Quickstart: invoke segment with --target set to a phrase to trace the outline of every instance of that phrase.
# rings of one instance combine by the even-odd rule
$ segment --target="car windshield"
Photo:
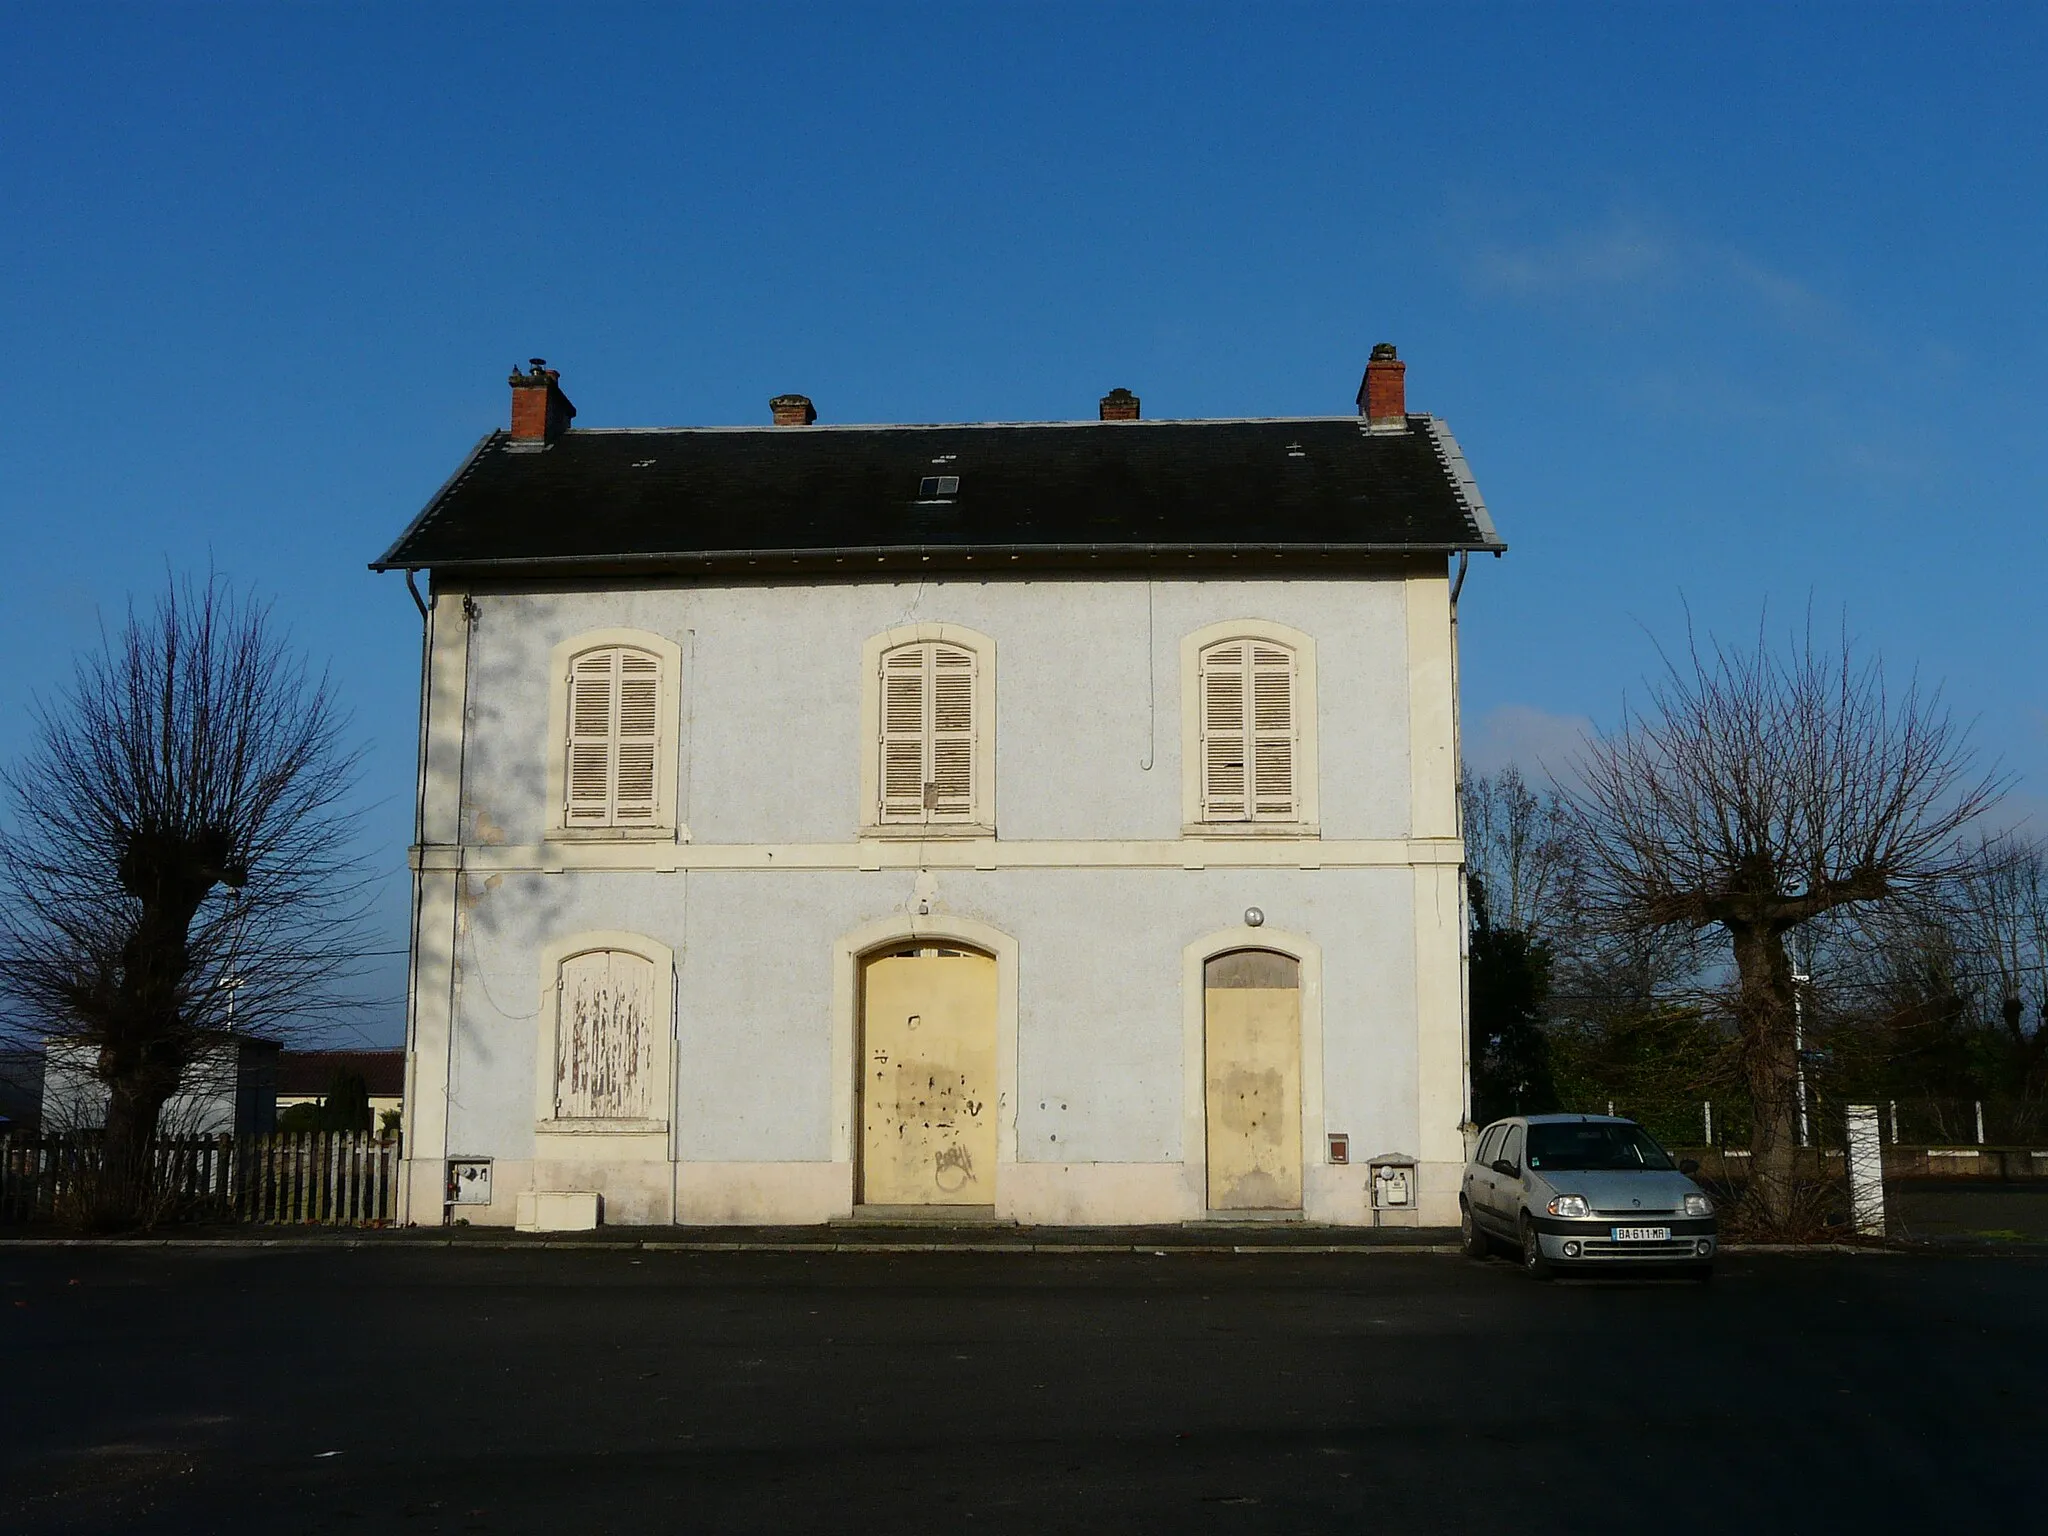
[[[1668,1156],[1641,1127],[1628,1123],[1584,1122],[1529,1125],[1527,1165],[1533,1170],[1555,1171],[1620,1171],[1669,1170],[1673,1166]]]

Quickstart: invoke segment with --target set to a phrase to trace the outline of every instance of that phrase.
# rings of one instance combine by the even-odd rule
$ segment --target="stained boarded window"
[[[1205,988],[1210,990],[1229,989],[1289,990],[1299,988],[1299,961],[1288,955],[1266,950],[1237,950],[1214,956],[1205,962]]]
[[[880,820],[885,823],[973,822],[978,819],[974,802],[978,658],[972,650],[942,642],[918,642],[892,648],[881,655],[879,742]]]
[[[610,647],[583,652],[571,660],[568,680],[568,725],[564,819],[568,828],[654,825],[660,816],[657,770],[660,754],[661,661],[654,654],[629,647]]]
[[[1200,659],[1200,742],[1203,821],[1212,822],[1292,822],[1300,819],[1297,765],[1299,742],[1297,657],[1290,647],[1269,640],[1244,638],[1224,641],[1203,649]]]
[[[658,994],[656,968],[647,958],[627,951],[599,949],[564,960],[559,973],[555,1113],[557,1119],[639,1119],[651,1116],[657,1086],[652,1082],[658,1030],[666,1026],[666,998]]]

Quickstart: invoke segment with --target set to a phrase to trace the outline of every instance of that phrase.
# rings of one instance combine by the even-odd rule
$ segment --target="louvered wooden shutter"
[[[887,652],[883,657],[881,686],[880,759],[881,820],[886,823],[919,822],[925,820],[927,651],[926,645],[907,645]]]
[[[1245,642],[1228,642],[1203,652],[1201,672],[1203,820],[1230,821],[1247,819],[1249,812],[1249,765],[1246,747]]]
[[[1252,775],[1251,803],[1253,820],[1297,820],[1295,756],[1294,655],[1288,647],[1254,641],[1248,643]]]
[[[659,659],[644,651],[616,648],[583,653],[572,662],[569,679],[569,734],[565,780],[565,822],[569,827],[652,825],[657,819],[661,681]]]
[[[565,824],[571,827],[607,825],[611,818],[611,780],[614,652],[602,651],[583,654],[572,662],[568,685],[569,692]]]
[[[961,647],[923,641],[888,651],[882,661],[880,743],[881,820],[885,823],[970,821],[974,819],[976,655]]]
[[[556,1118],[645,1118],[653,1101],[654,1030],[657,1026],[654,966],[644,957],[624,951],[596,951],[571,958],[562,965],[559,977],[555,1109]]]
[[[651,825],[657,818],[656,776],[659,699],[659,661],[643,651],[621,650],[618,664],[614,822],[623,825]]]
[[[1291,649],[1267,641],[1227,641],[1204,652],[1201,661],[1203,819],[1208,821],[1297,820],[1295,658]]]
[[[943,644],[929,646],[931,685],[931,753],[926,800],[931,821],[968,821],[973,819],[975,657],[972,652]]]

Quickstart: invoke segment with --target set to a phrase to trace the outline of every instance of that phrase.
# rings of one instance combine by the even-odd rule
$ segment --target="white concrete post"
[[[1890,1138],[1892,1145],[1897,1146],[1899,1139],[1898,1116],[1896,1100],[1889,1102]]]
[[[1975,1101],[1974,1105],[1975,1117],[1975,1140],[1977,1145],[1982,1146],[1985,1142],[1983,1106],[1981,1101]]]
[[[1795,1052],[1797,1076],[1798,1144],[1803,1148],[1811,1145],[1803,1024],[1803,989],[1810,980],[1808,974],[1796,972],[1792,975],[1795,1009]]]
[[[1847,1110],[1848,1140],[1848,1166],[1854,1227],[1860,1236],[1883,1236],[1886,1229],[1884,1206],[1882,1147],[1878,1110],[1875,1105],[1848,1105]]]
[[[1712,1106],[1710,1101],[1703,1101],[1704,1135],[1704,1144],[1711,1148],[1714,1144]]]

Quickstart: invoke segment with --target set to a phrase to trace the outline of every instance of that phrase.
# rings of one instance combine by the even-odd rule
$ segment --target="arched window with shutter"
[[[608,631],[581,636],[556,648],[554,663],[552,754],[549,776],[555,832],[568,835],[627,836],[667,835],[676,831],[674,812],[679,648],[662,637],[634,631]]]
[[[871,639],[867,648],[867,682],[864,688],[867,745],[863,763],[865,822],[871,831],[911,830],[923,834],[979,834],[993,829],[992,756],[993,646],[986,638],[947,624],[908,626]]]
[[[554,1117],[559,1120],[646,1119],[654,1102],[652,1076],[657,1026],[654,965],[645,956],[625,950],[603,949],[578,954],[562,962],[557,985],[558,1020],[555,1045]]]
[[[1312,833],[1315,828],[1315,699],[1313,642],[1300,632],[1261,620],[1210,626],[1188,639],[1184,647],[1184,684],[1190,696],[1185,721],[1184,818],[1195,829]]]
[[[536,1129],[551,1135],[605,1133],[647,1136],[666,1129],[670,1117],[675,955],[668,947],[647,935],[599,930],[571,935],[543,947],[536,1075]]]

